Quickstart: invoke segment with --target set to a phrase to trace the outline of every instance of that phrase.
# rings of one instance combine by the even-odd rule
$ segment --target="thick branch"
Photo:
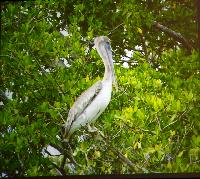
[[[166,33],[175,39],[179,42],[191,53],[191,52],[193,49],[192,45],[191,45],[187,39],[183,37],[180,33],[174,31],[165,26],[164,26],[159,23],[155,21],[152,23],[153,26],[162,31]]]
[[[76,166],[80,166],[75,160],[73,157],[71,149],[67,150],[67,148],[62,147],[58,145],[56,145],[51,143],[50,145],[57,149],[59,152],[65,156],[65,158],[68,158],[72,163],[78,165]],[[63,164],[62,164],[63,166],[65,165]]]

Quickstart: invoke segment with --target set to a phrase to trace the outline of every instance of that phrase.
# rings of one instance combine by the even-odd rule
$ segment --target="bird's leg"
[[[93,125],[95,124],[91,124],[91,126],[88,122],[87,126],[88,128],[88,132],[97,132],[99,130]]]

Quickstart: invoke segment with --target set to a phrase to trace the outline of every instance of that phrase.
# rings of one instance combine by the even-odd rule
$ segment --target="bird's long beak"
[[[117,82],[116,77],[114,66],[112,55],[112,53],[111,49],[106,48],[106,49],[108,56],[109,62],[109,66],[112,72],[112,81],[116,91],[118,91],[118,86]]]

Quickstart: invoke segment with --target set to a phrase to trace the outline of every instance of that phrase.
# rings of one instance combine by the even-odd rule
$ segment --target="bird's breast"
[[[73,128],[71,130],[73,131],[82,126],[84,126],[88,123],[94,122],[101,114],[106,108],[107,107],[109,103],[111,98],[112,86],[112,81],[103,81],[102,84],[102,88],[95,98],[93,100],[87,107],[83,112],[76,120],[73,124]]]
[[[88,117],[88,121],[92,121],[98,118],[101,113],[105,110],[109,103],[111,98],[112,86],[112,82],[106,81],[107,82],[103,82],[101,91],[99,93],[85,111]]]
[[[101,108],[105,108],[104,107],[106,108],[109,103],[111,98],[112,86],[112,82],[106,81],[107,82],[103,82],[103,85],[101,90],[98,95],[97,94],[96,100],[95,102],[99,105],[100,105]]]

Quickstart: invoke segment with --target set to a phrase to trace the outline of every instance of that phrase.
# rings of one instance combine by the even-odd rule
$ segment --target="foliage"
[[[60,136],[63,124],[67,117],[68,111],[77,97],[86,89],[103,76],[104,68],[101,60],[96,51],[91,48],[86,40],[92,40],[95,35],[105,35],[112,31],[110,38],[114,54],[116,73],[120,89],[118,92],[114,91],[111,102],[106,110],[99,118],[95,124],[104,135],[104,139],[97,134],[90,134],[84,127],[73,135],[71,143],[74,158],[81,167],[76,164],[65,164],[64,169],[66,174],[101,174],[120,173],[124,174],[138,172],[199,172],[200,141],[199,132],[200,126],[198,120],[200,116],[199,111],[199,56],[195,48],[197,44],[195,29],[194,10],[194,1],[141,1],[137,4],[135,0],[115,1],[108,0],[102,1],[63,1],[37,1],[32,2],[7,2],[1,3],[1,16],[2,20],[1,29],[1,90],[0,137],[0,175],[17,176],[57,175],[56,165],[61,165],[63,156],[44,156],[44,148],[50,145],[62,147]],[[151,24],[154,19],[178,32],[188,39],[194,47],[192,54],[188,55],[183,47],[168,35],[153,28]],[[127,158],[139,167],[134,171],[111,150],[110,146],[116,148]],[[126,56],[125,49],[134,50],[134,54],[128,62],[130,68],[124,68],[122,57]],[[62,36],[59,31],[64,29],[68,32],[68,36]],[[67,66],[60,62],[62,58],[66,59]],[[9,98],[4,95],[9,93],[13,96]],[[138,50],[135,46],[141,46],[143,50]],[[86,136],[86,140],[80,140],[81,136]],[[136,66],[132,63],[137,61]],[[148,64],[150,60],[153,65]]]

